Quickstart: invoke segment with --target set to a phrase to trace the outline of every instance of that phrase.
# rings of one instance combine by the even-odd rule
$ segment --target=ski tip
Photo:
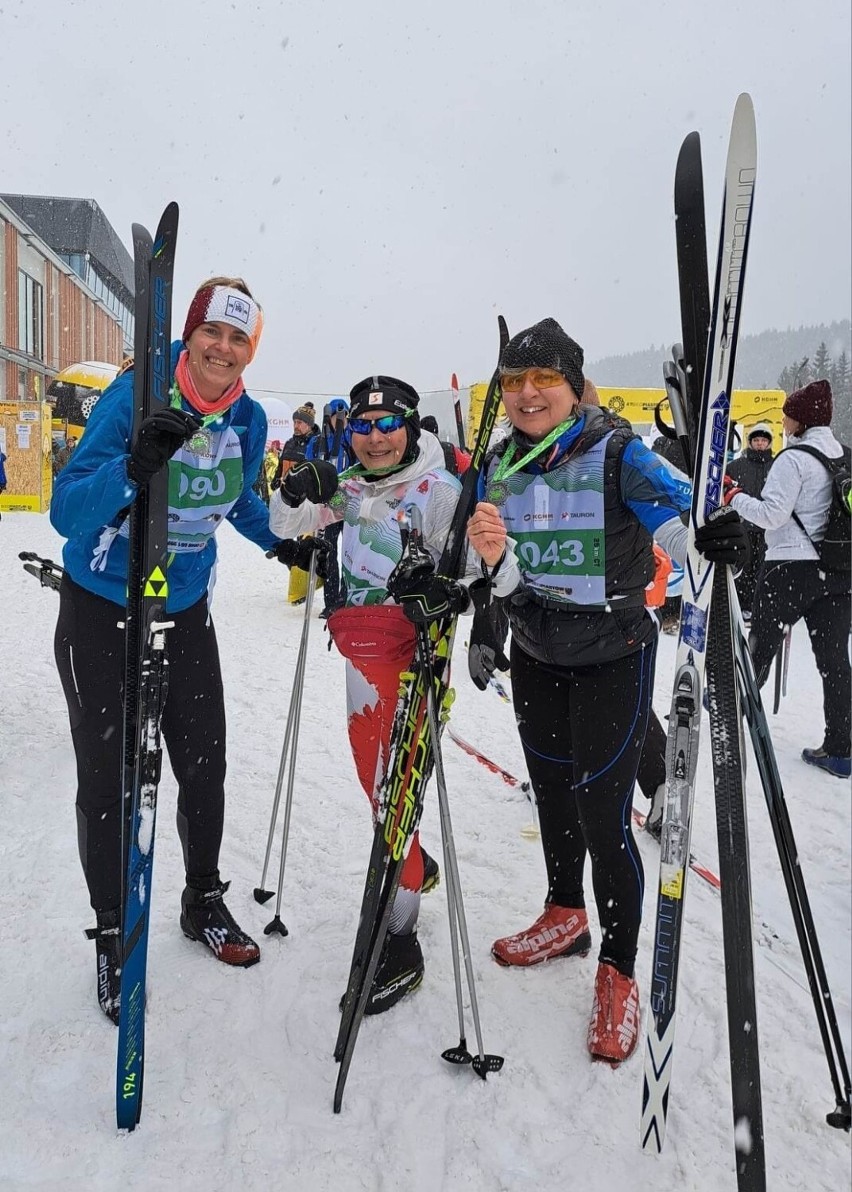
[[[456,374],[452,372],[451,381],[451,387],[454,391],[458,391],[459,387],[458,379]]]
[[[510,337],[506,321],[502,314],[497,315],[500,341],[500,355],[509,341]]]

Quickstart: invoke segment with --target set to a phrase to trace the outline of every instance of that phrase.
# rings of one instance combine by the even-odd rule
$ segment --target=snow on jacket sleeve
[[[68,463],[55,480],[50,508],[50,523],[66,539],[96,532],[103,527],[115,522],[117,515],[131,503],[137,492],[137,485],[128,478],[129,443],[132,429],[132,397],[133,373],[130,369],[111,384],[93,408],[83,436]]]
[[[256,481],[265,450],[267,430],[267,419],[264,410],[258,403],[248,398],[250,418],[242,443],[243,467],[243,491],[226,518],[239,533],[266,551],[271,549],[278,540],[274,533],[270,530],[268,510],[265,504],[253,490],[252,486]]]
[[[761,497],[752,497],[742,493],[735,496],[729,504],[744,519],[765,530],[774,530],[790,520],[801,491],[803,479],[800,462],[786,451],[779,454],[769,472]]]

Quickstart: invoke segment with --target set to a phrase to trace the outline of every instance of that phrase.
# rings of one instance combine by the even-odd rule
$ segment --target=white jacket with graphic
[[[458,500],[461,484],[445,469],[443,451],[437,438],[427,431],[420,436],[418,457],[399,472],[367,482],[362,476],[344,479],[330,505],[313,505],[306,501],[295,509],[284,503],[279,489],[270,499],[270,530],[280,538],[292,538],[318,530],[343,519],[342,556],[347,605],[368,605],[393,602],[386,592],[387,579],[401,556],[402,546],[398,516],[400,510],[414,504],[421,510],[424,544],[437,564],[440,559]],[[511,541],[494,582],[495,596],[509,596],[521,580]],[[469,548],[464,579],[472,580],[483,576],[480,558]]]

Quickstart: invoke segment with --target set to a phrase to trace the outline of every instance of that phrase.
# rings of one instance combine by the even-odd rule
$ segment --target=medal
[[[510,492],[508,484],[503,481],[499,480],[497,481],[492,481],[487,490],[486,497],[487,501],[497,506],[502,505],[508,497]]]
[[[209,452],[211,438],[210,433],[203,428],[192,435],[188,442],[189,449],[199,454],[204,454]]]

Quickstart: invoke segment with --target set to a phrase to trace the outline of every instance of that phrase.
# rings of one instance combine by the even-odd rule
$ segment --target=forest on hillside
[[[735,380],[736,387],[749,389],[780,388],[789,392],[815,378],[824,377],[831,382],[835,405],[833,426],[838,438],[847,443],[852,442],[852,321],[845,319],[826,324],[767,331],[741,337],[738,347]],[[584,371],[597,385],[662,388],[662,362],[670,357],[670,345],[653,345],[647,349],[627,354],[609,356],[587,363]]]

